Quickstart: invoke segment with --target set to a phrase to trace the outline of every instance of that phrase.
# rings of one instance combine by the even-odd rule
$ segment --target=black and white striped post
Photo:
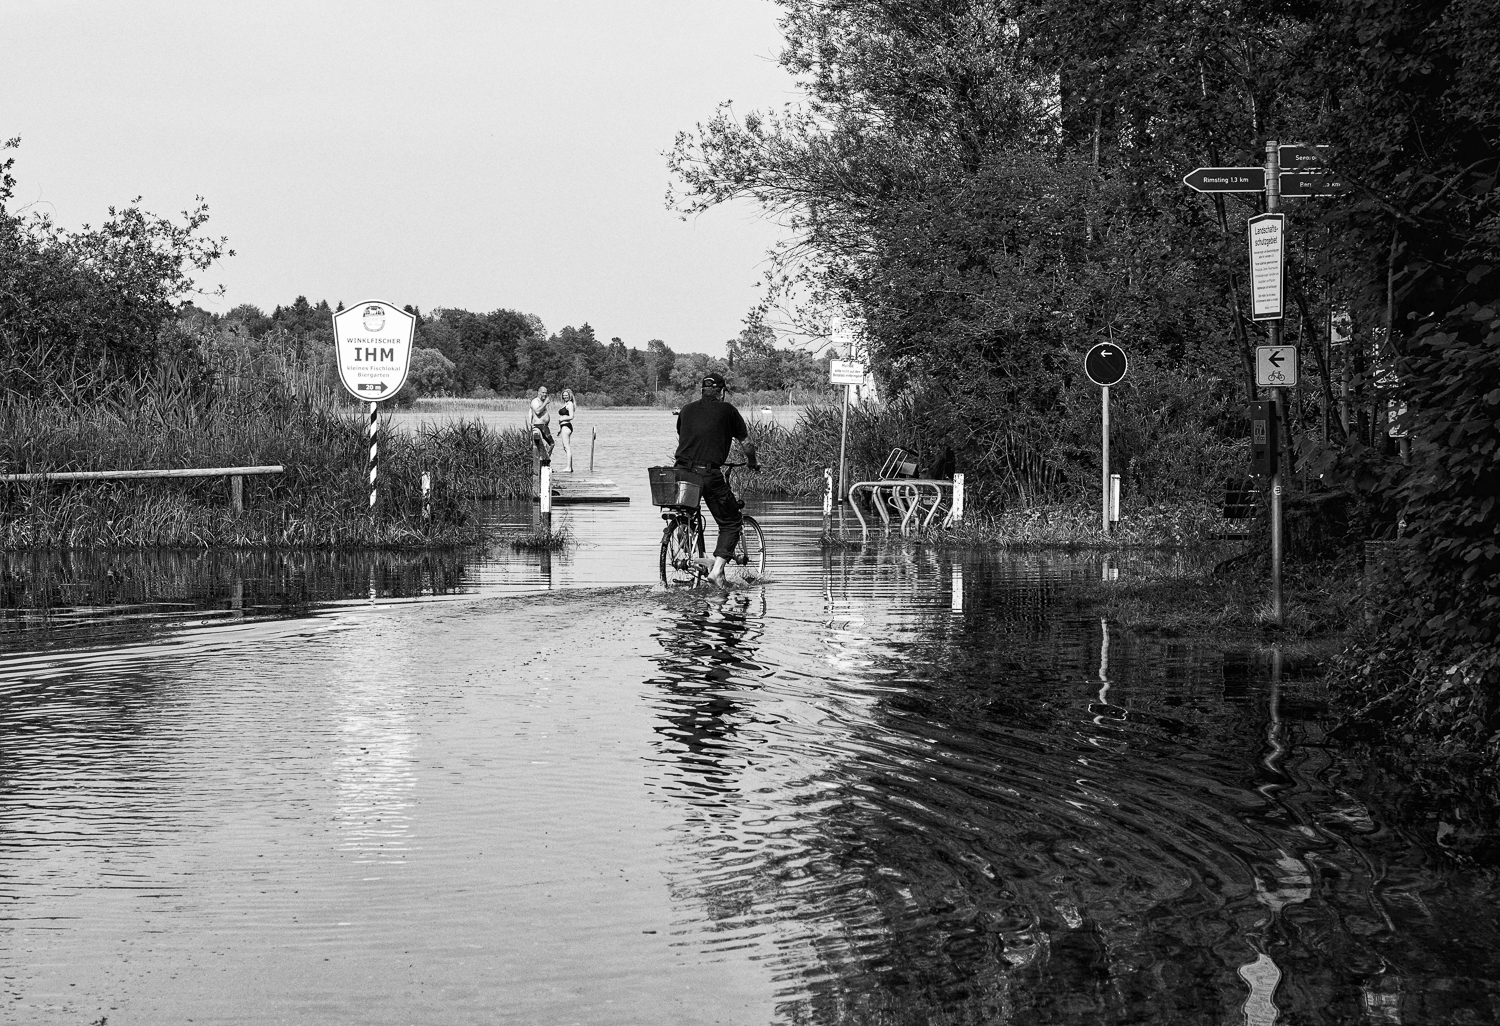
[[[368,476],[369,480],[369,505],[372,513],[376,505],[378,492],[377,485],[378,463],[378,403],[370,400],[369,405],[368,437],[369,443]]]
[[[374,515],[378,500],[379,402],[393,398],[405,383],[410,364],[416,317],[414,311],[400,309],[390,303],[372,300],[335,312],[332,317],[337,365],[341,381],[348,392],[362,403],[368,403],[368,456],[369,512]]]

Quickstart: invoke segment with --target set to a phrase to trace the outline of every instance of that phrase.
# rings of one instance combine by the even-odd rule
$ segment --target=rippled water
[[[1268,648],[1135,638],[1076,610],[1072,586],[1105,570],[1097,558],[957,556],[895,541],[824,551],[813,512],[793,504],[759,504],[772,543],[769,580],[731,595],[668,594],[653,585],[656,525],[642,476],[630,506],[567,509],[579,545],[545,559],[495,542],[487,551],[433,556],[161,555],[9,560],[0,660],[0,1019],[21,1023],[804,1023],[1485,1023],[1499,1020],[1493,878],[1441,859],[1428,832],[1383,821],[1365,801],[1384,782],[1328,744],[1310,667]],[[529,518],[528,508],[494,508],[496,527]]]

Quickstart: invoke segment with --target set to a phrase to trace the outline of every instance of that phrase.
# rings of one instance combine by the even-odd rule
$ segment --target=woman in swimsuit
[[[562,395],[562,402],[557,411],[557,442],[566,451],[566,472],[573,472],[571,440],[573,433],[573,417],[576,410],[576,404],[571,389],[564,388]]]

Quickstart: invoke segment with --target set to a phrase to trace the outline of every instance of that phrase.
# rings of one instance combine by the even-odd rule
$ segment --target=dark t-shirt
[[[675,457],[676,463],[718,465],[726,460],[733,440],[745,440],[748,434],[746,425],[736,408],[730,403],[715,399],[703,398],[681,407],[677,426],[679,442]]]

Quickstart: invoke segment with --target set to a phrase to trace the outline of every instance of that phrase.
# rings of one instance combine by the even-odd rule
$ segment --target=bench
[[[228,477],[230,487],[230,508],[235,513],[243,512],[243,477],[278,474],[285,470],[281,464],[260,466],[155,470],[79,471],[17,473],[0,475],[0,482],[11,483],[33,482],[40,483],[104,480],[126,480],[213,477]]]

